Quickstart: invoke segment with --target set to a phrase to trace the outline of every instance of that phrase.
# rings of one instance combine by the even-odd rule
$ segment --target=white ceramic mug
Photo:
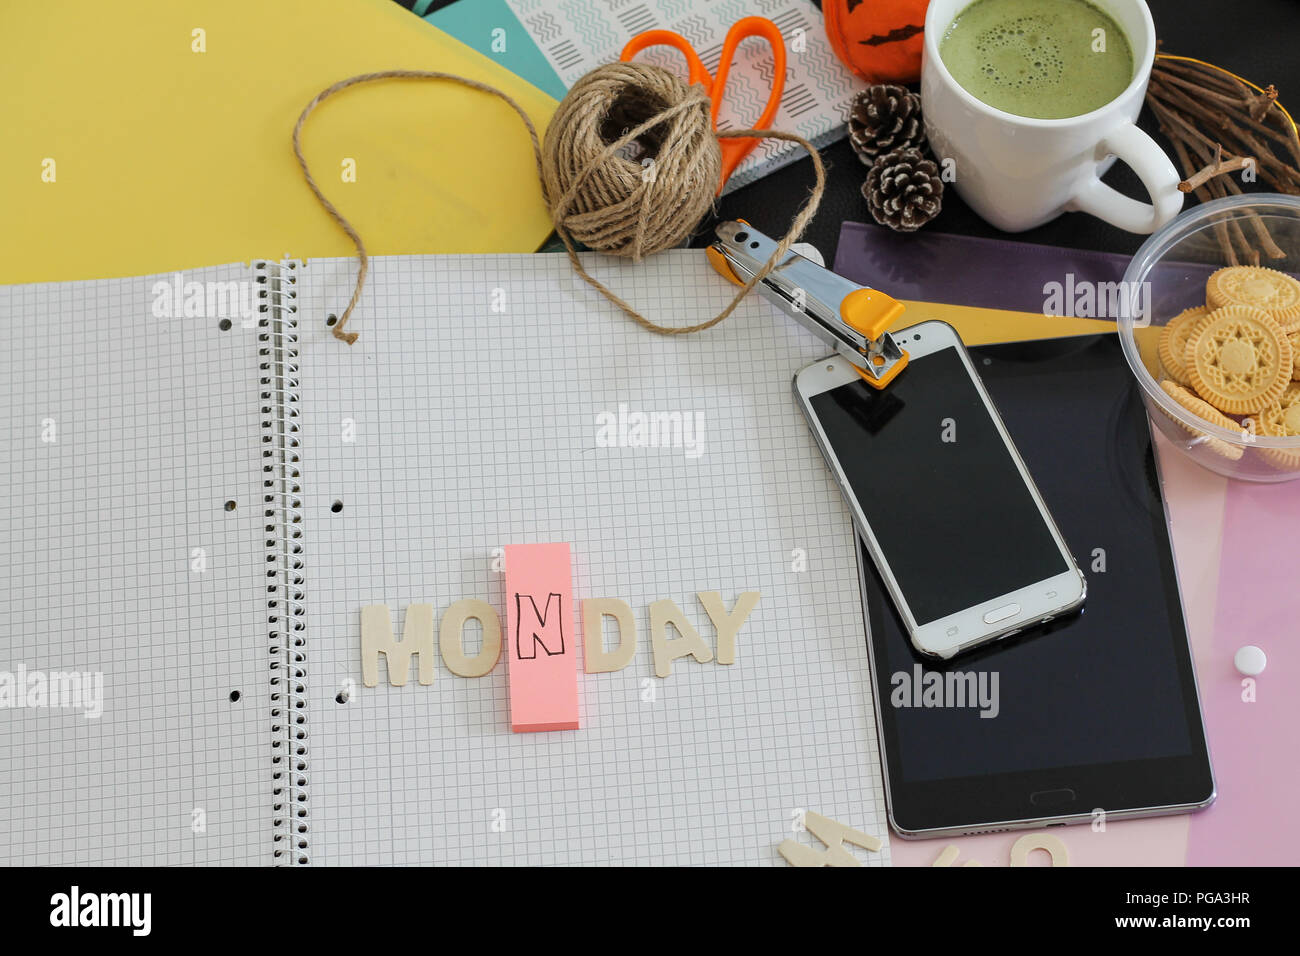
[[[965,90],[953,77],[940,58],[939,46],[950,24],[974,0],[931,0],[926,16],[922,74],[922,105],[927,135],[937,157],[954,161],[952,183],[966,203],[993,226],[1012,232],[1033,228],[1066,211],[1081,210],[1134,233],[1150,233],[1174,217],[1182,207],[1183,195],[1176,187],[1181,178],[1161,148],[1135,125],[1146,92],[1156,48],[1154,24],[1145,0],[1088,0],[1114,19],[1129,39],[1134,61],[1134,77],[1122,94],[1100,108],[1075,117],[1048,120],[1023,117],[992,107]],[[1151,198],[1150,204],[1128,198],[1100,181],[1100,177],[1118,157],[1135,171]]]

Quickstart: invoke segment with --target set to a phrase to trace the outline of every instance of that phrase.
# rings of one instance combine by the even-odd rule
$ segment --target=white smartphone
[[[799,404],[855,518],[865,544],[918,652],[944,659],[1079,609],[1086,598],[1085,580],[992,403],[955,328],[941,321],[927,321],[893,334],[895,341],[910,354],[907,367],[882,391],[869,386],[850,362],[836,355],[798,371],[793,386]]]

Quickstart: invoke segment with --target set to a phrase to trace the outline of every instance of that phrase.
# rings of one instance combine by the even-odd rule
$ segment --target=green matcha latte
[[[940,42],[940,57],[955,80],[972,95],[992,107],[1021,116],[1040,119],[1068,118],[1090,112],[1115,99],[1130,83],[1135,73],[1130,43],[1114,19],[1085,0],[976,0],[951,23]]]

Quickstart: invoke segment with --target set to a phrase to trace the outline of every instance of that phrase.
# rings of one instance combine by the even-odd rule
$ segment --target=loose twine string
[[[628,230],[629,222],[615,210],[622,197],[598,175],[626,147],[667,123],[670,132],[663,142],[670,147],[673,125],[693,114],[707,123],[711,102],[700,86],[688,87],[668,71],[644,64],[618,63],[599,68],[587,76],[610,87],[638,82],[656,87],[665,108],[627,130],[590,157],[579,154],[574,132],[579,122],[592,120],[565,110],[568,96],[550,125],[571,165],[548,168],[536,130],[528,115],[512,97],[493,86],[448,72],[412,70],[387,70],[356,75],[337,82],[319,92],[301,112],[293,129],[293,150],[306,182],[322,206],[353,242],[360,263],[356,284],[348,305],[332,330],[335,337],[351,345],[359,335],[345,329],[362,293],[369,269],[369,257],[360,234],[322,191],[312,175],[300,144],[307,117],[326,99],[352,87],[392,79],[442,80],[498,97],[514,110],[528,131],[539,176],[555,229],[565,246],[571,266],[581,278],[642,327],[665,336],[689,334],[712,328],[730,315],[749,292],[783,260],[817,211],[825,189],[825,167],[816,149],[803,137],[782,131],[750,129],[715,133],[718,138],[771,138],[800,144],[812,159],[816,182],[771,256],[718,315],[692,326],[664,326],[650,320],[587,271],[581,262],[569,225],[579,221],[585,238],[590,228],[598,236]],[[693,185],[695,190],[705,190],[701,214],[691,219],[690,160],[685,151],[666,148],[656,160],[659,167],[649,188],[642,189],[630,233],[615,253],[637,259],[685,239],[711,203],[717,177]],[[682,228],[680,234],[664,233],[664,223]],[[590,196],[582,190],[591,181],[600,186]],[[656,206],[664,198],[670,202],[664,210]],[[677,203],[672,203],[672,189],[678,190]],[[623,161],[639,172],[641,166]]]

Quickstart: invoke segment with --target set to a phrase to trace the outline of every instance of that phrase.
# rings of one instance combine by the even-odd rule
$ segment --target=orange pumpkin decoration
[[[837,57],[859,77],[870,83],[913,83],[919,81],[927,0],[824,0],[822,6],[829,42]]]

